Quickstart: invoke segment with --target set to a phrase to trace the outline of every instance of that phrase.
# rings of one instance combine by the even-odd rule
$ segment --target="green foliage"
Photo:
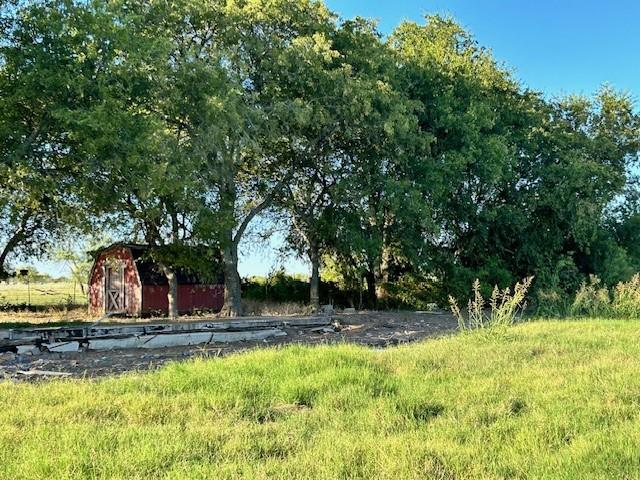
[[[290,275],[280,270],[266,277],[250,277],[244,280],[242,286],[243,298],[249,300],[289,303],[307,304],[309,300],[309,283],[308,276],[302,275]],[[320,286],[320,298],[322,304],[334,304],[338,306],[348,306],[353,305],[353,292],[343,288],[339,285],[330,281],[321,281]]]
[[[64,117],[69,111],[85,100],[76,92],[74,83],[84,68],[70,54],[69,46],[77,46],[81,40],[64,27],[69,21],[76,22],[78,31],[86,26],[75,5],[71,2],[49,2],[25,2],[16,0],[2,3],[0,7],[0,279],[6,275],[6,262],[11,258],[43,255],[49,247],[80,222],[77,182],[79,165]],[[48,6],[53,6],[56,11],[49,16]]]
[[[386,294],[385,301],[387,308],[393,308],[423,310],[427,311],[435,308],[439,299],[438,287],[434,278],[423,278],[410,273],[407,273],[400,276],[396,281],[383,284],[382,286]]]
[[[527,89],[486,49],[450,17],[426,16],[424,23],[404,22],[386,40],[369,19],[340,20],[320,2],[288,0],[137,2],[130,1],[13,0],[0,10],[0,273],[8,259],[42,253],[70,227],[96,227],[157,247],[181,248],[200,245],[222,250],[230,313],[239,313],[238,246],[258,215],[286,223],[288,247],[311,260],[315,269],[328,265],[357,302],[366,282],[365,302],[371,306],[443,304],[449,294],[462,298],[473,278],[504,289],[517,279],[537,275],[536,288],[559,295],[575,291],[589,274],[597,274],[608,287],[627,279],[640,268],[638,183],[633,174],[640,146],[640,122],[632,96],[605,85],[591,97],[573,95],[551,100]]]
[[[309,284],[306,278],[288,275],[284,271],[280,270],[267,277],[251,277],[246,279],[243,283],[243,297],[250,300],[259,300],[264,301],[268,300],[276,302],[294,302],[307,303],[309,294]]]
[[[539,288],[534,290],[533,299],[533,310],[535,311],[535,315],[543,318],[564,317],[568,316],[571,306],[572,300],[566,292],[557,289],[549,288],[547,289]]]

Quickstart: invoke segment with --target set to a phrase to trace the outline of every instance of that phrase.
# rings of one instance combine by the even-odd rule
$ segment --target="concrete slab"
[[[17,352],[15,352],[19,355],[37,355],[41,353],[40,349],[37,346],[28,344],[29,345],[20,345],[16,346]]]
[[[203,332],[249,331],[270,328],[297,327],[312,327],[325,326],[331,324],[331,316],[314,316],[310,317],[269,317],[243,318],[235,320],[215,321],[210,320],[194,322],[172,323],[100,325],[84,327],[75,326],[71,327],[55,327],[16,329],[10,330],[9,335],[11,340],[22,340],[52,342],[58,342],[75,339],[138,335],[152,335],[157,334]]]
[[[263,329],[259,330],[240,332],[220,332],[216,333],[206,332],[197,332],[134,336],[111,338],[94,338],[88,339],[86,348],[89,350],[109,350],[138,348],[149,349],[214,343],[217,342],[224,343],[240,341],[259,341],[267,338],[281,336],[287,336],[286,332],[279,329]]]
[[[61,353],[66,352],[78,352],[80,349],[80,343],[77,341],[70,341],[66,342],[42,343],[42,347],[46,347],[49,352],[57,352]]]

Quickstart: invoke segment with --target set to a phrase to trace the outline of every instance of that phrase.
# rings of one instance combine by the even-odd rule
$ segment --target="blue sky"
[[[492,50],[496,59],[506,65],[523,84],[550,97],[571,93],[591,94],[606,81],[618,89],[630,92],[636,101],[640,92],[640,36],[637,32],[640,15],[640,2],[628,0],[593,1],[559,0],[526,1],[521,0],[325,0],[329,8],[345,18],[360,16],[377,19],[381,32],[388,34],[403,20],[421,21],[426,13],[449,14],[474,35],[481,45]],[[244,252],[240,261],[240,275],[264,275],[281,264],[276,250],[281,241],[275,239],[268,245],[259,246],[247,241],[241,248]],[[65,265],[44,262],[36,264],[39,268],[56,275],[66,274]],[[305,262],[291,258],[284,262],[284,267],[291,272],[307,272]]]
[[[425,13],[449,14],[474,35],[480,44],[491,49],[498,60],[506,64],[525,85],[550,96],[569,93],[591,93],[606,81],[615,87],[638,94],[640,82],[640,37],[637,32],[640,18],[640,2],[628,0],[531,0],[388,0],[325,0],[329,8],[347,18],[357,15],[377,19],[382,32],[388,35],[403,19],[421,22]]]

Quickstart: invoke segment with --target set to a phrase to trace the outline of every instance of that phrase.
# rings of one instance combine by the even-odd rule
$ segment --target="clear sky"
[[[426,13],[449,14],[474,35],[481,45],[492,49],[495,57],[515,71],[515,75],[527,86],[551,96],[566,93],[591,93],[606,81],[616,88],[629,91],[636,95],[640,93],[640,36],[638,32],[640,17],[640,1],[632,0],[441,0],[325,0],[329,8],[347,19],[357,15],[377,19],[382,32],[388,34],[403,20],[421,21]]]
[[[571,93],[591,94],[606,81],[618,89],[630,92],[637,101],[640,90],[640,36],[637,31],[640,15],[640,1],[624,0],[448,0],[325,0],[329,8],[346,18],[361,16],[376,19],[382,32],[387,35],[403,20],[421,21],[426,13],[449,14],[474,35],[481,45],[492,50],[497,60],[505,64],[523,84],[550,97]],[[283,262],[277,254],[277,246],[282,242],[276,239],[267,245],[258,246],[250,240],[240,247],[244,252],[240,261],[240,275],[265,275]],[[284,261],[284,267],[291,272],[307,272],[305,262],[291,258]],[[38,267],[57,275],[64,274],[66,269],[62,264],[39,263]]]

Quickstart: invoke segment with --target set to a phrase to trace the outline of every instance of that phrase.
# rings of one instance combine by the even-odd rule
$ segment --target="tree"
[[[185,254],[170,258],[161,254],[169,244],[175,250],[200,240],[214,238],[210,207],[215,203],[205,176],[207,159],[199,151],[198,137],[192,131],[204,132],[199,123],[205,115],[215,115],[225,110],[219,102],[209,109],[202,108],[212,98],[205,96],[213,89],[219,92],[221,66],[201,59],[194,32],[185,26],[186,18],[172,17],[167,6],[121,2],[77,2],[56,0],[29,5],[19,11],[8,47],[3,48],[3,72],[0,87],[11,94],[1,96],[4,103],[0,128],[4,169],[2,209],[8,212],[4,224],[15,227],[4,251],[20,241],[23,249],[45,248],[42,238],[51,239],[72,217],[65,211],[78,212],[78,206],[73,201],[80,198],[91,214],[84,216],[86,223],[131,231],[131,238],[143,238],[162,265],[170,285],[169,301],[172,318],[177,314],[177,285],[175,271]],[[17,77],[20,88],[11,87]],[[194,109],[198,117],[189,116]]]
[[[344,24],[336,37],[336,44],[351,72],[345,85],[343,96],[349,99],[344,109],[342,132],[337,142],[349,163],[349,171],[336,194],[341,201],[334,216],[337,227],[331,251],[343,263],[348,263],[350,270],[360,272],[366,278],[369,300],[374,307],[379,296],[385,293],[384,284],[392,279],[392,272],[400,262],[411,261],[418,254],[415,240],[430,229],[431,205],[423,186],[429,183],[430,168],[429,161],[424,155],[428,137],[419,134],[416,113],[417,104],[409,99],[400,88],[396,57],[381,40],[372,23],[358,19]]]
[[[371,76],[372,72],[361,68],[354,63],[360,54],[358,42],[379,44],[379,38],[372,24],[361,20],[353,22],[346,22],[338,28],[297,41],[297,49],[291,51],[280,73],[279,92],[291,105],[285,114],[288,125],[286,140],[282,144],[283,154],[291,156],[293,164],[292,174],[279,205],[285,210],[290,223],[288,243],[298,253],[307,257],[311,263],[310,302],[314,310],[319,307],[320,265],[322,257],[335,248],[340,206],[344,204],[344,183],[354,184],[354,152],[352,147],[362,133],[361,118],[371,110],[371,105],[361,103],[377,80]],[[378,54],[387,54],[381,48]]]
[[[231,115],[233,102],[225,73],[210,42],[214,26],[207,23],[216,12],[209,12],[203,17],[189,16],[184,4],[178,4],[175,10],[164,4],[115,3],[104,6],[100,1],[85,6],[95,23],[84,32],[82,59],[97,66],[94,75],[98,84],[92,102],[72,112],[73,132],[80,140],[84,158],[82,182],[84,196],[101,225],[130,232],[130,239],[140,239],[151,247],[148,254],[161,266],[169,285],[168,301],[170,318],[178,314],[177,269],[199,270],[210,274],[215,267],[189,253],[190,249],[203,243],[216,251],[218,230],[212,212],[218,206],[216,192],[212,190],[209,164],[211,149],[202,146],[214,139],[222,142],[229,125],[223,122]]]
[[[73,142],[67,134],[64,118],[66,112],[82,101],[73,87],[74,63],[66,47],[74,41],[60,16],[45,16],[48,6],[40,3],[9,2],[0,9],[0,24],[3,34],[0,44],[0,277],[6,275],[5,263],[10,255],[30,256],[44,253],[65,231],[77,224],[78,198],[74,186],[74,179],[78,168],[77,159],[72,157]]]
[[[237,269],[239,244],[252,220],[270,207],[291,176],[291,158],[280,150],[278,145],[287,127],[281,114],[290,102],[273,95],[279,81],[271,66],[285,60],[285,52],[296,47],[293,40],[316,32],[329,17],[325,8],[315,3],[284,2],[257,9],[255,4],[210,2],[195,4],[184,1],[171,6],[132,3],[125,8],[106,9],[106,37],[114,40],[100,47],[102,61],[106,63],[104,87],[91,107],[75,114],[75,131],[81,131],[87,156],[93,160],[86,171],[88,180],[100,179],[100,187],[89,192],[90,203],[104,213],[112,213],[111,220],[138,225],[147,243],[159,246],[182,245],[198,241],[221,244],[225,269],[225,311],[230,315],[240,315],[240,281]],[[104,9],[97,3],[91,7],[98,13]],[[92,34],[89,41],[95,43],[100,36]],[[127,52],[125,59],[117,52]]]
[[[239,244],[253,219],[270,209],[293,177],[295,157],[282,147],[289,144],[290,126],[297,109],[294,100],[280,94],[281,83],[287,80],[283,75],[295,75],[296,65],[288,63],[295,57],[290,54],[329,28],[333,17],[323,5],[317,2],[288,0],[275,2],[256,0],[251,2],[231,2],[226,10],[230,27],[225,45],[225,63],[240,92],[242,117],[245,122],[236,135],[227,137],[225,148],[218,147],[212,157],[212,165],[219,174],[217,185],[220,200],[217,214],[224,224],[221,240],[225,270],[225,312],[232,316],[241,314],[240,279],[237,270]]]

